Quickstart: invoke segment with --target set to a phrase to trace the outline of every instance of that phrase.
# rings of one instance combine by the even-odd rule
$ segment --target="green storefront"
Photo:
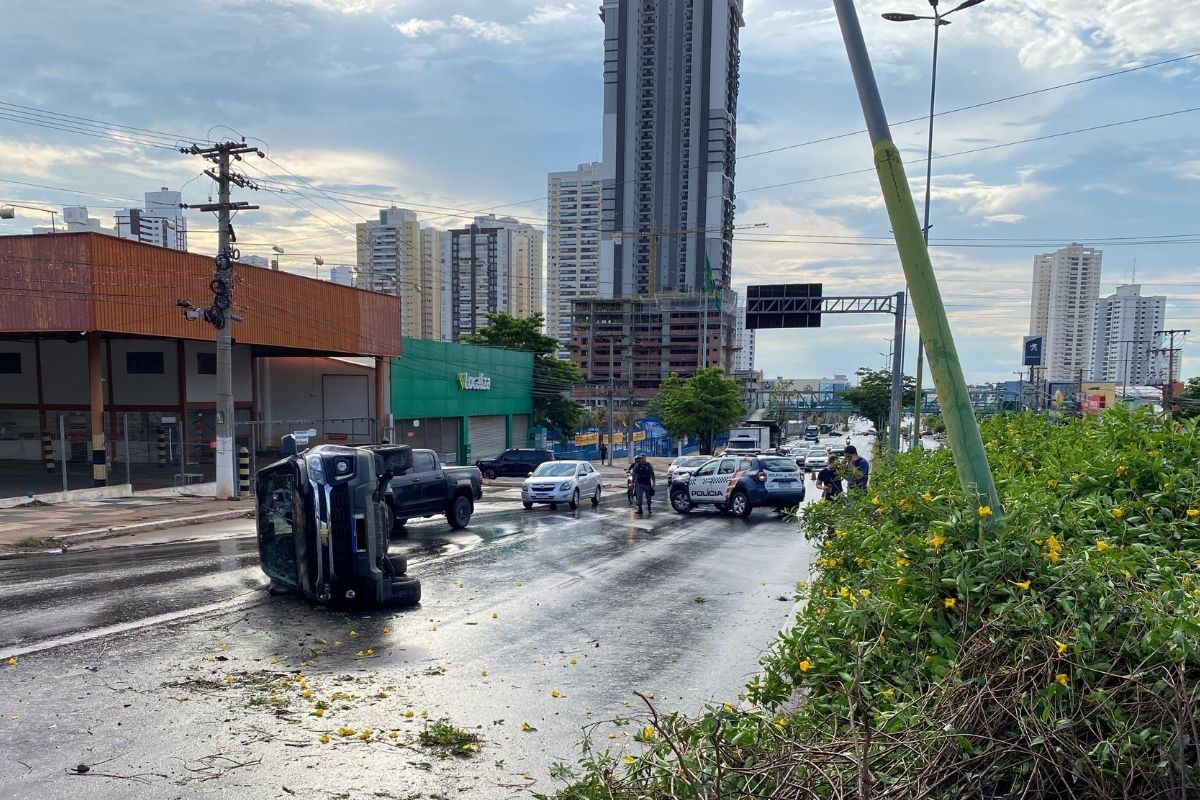
[[[444,460],[462,464],[473,464],[476,460],[493,457],[508,448],[528,446],[532,397],[533,355],[526,352],[439,341],[405,338],[403,342],[403,357],[393,360],[391,398],[397,442],[438,451]]]

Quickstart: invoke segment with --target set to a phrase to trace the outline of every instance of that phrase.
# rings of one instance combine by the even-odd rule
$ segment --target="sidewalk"
[[[253,513],[253,501],[223,501],[202,497],[156,496],[144,494],[126,498],[103,500],[84,500],[52,505],[36,503],[0,511],[0,558],[23,553],[62,550],[76,544],[140,532],[235,518]]]

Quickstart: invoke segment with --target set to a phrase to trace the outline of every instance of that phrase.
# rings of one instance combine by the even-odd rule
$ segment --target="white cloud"
[[[447,23],[441,20],[432,20],[412,18],[406,21],[394,24],[395,29],[406,37],[414,38],[446,29],[448,27]]]
[[[1026,215],[1013,213],[997,214],[983,217],[987,223],[995,223],[1012,224],[1020,222],[1026,219]]]
[[[511,27],[493,21],[479,21],[463,14],[456,14],[451,17],[451,26],[456,29],[463,30],[473,38],[486,41],[505,43],[511,43],[520,39],[520,35]]]

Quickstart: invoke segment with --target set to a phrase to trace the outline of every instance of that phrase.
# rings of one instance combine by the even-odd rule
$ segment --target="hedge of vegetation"
[[[579,774],[561,798],[738,797],[805,798],[1200,798],[1200,743],[1197,696],[1200,691],[1200,438],[1195,422],[1117,412],[1060,425],[1032,415],[995,417],[984,424],[984,437],[1005,509],[1003,521],[992,525],[996,510],[967,503],[959,489],[949,452],[940,451],[876,465],[869,493],[810,507],[799,522],[803,534],[819,544],[819,571],[798,589],[804,603],[793,626],[779,634],[737,708],[727,703],[696,718],[655,714],[640,736],[641,751],[618,759],[586,744]]]

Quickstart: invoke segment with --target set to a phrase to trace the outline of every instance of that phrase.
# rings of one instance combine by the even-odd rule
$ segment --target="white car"
[[[667,476],[668,484],[684,474],[690,474],[709,460],[709,456],[682,456],[673,460],[669,467]]]
[[[808,471],[818,471],[828,466],[828,451],[823,447],[818,448],[811,448],[806,455],[804,461],[804,469]]]
[[[602,481],[600,474],[586,461],[547,461],[538,466],[524,482],[522,488],[522,501],[525,509],[531,509],[535,503],[548,503],[553,510],[560,503],[567,503],[572,510],[577,509],[582,498],[590,498],[593,508],[601,501]]]

